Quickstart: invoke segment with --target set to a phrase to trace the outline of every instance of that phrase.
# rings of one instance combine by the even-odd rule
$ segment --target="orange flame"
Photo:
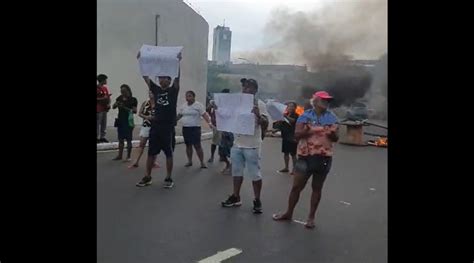
[[[383,147],[387,147],[388,145],[388,139],[385,137],[381,137],[379,138],[375,141],[375,145],[378,146]]]
[[[297,106],[296,111],[296,112],[298,115],[302,115],[304,112],[304,108],[301,106]]]
[[[304,112],[304,107],[300,106],[297,106],[296,110],[295,111],[297,114],[301,116]],[[287,114],[288,112],[287,108],[286,110],[285,108],[284,114]]]

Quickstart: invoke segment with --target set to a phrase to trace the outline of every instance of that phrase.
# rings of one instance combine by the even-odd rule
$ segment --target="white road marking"
[[[224,251],[220,251],[214,255],[198,261],[198,263],[218,263],[225,260],[229,258],[237,255],[243,252],[242,251],[242,250],[234,248],[231,248]]]
[[[294,222],[304,225],[306,225],[306,222],[301,221],[297,220],[293,220]]]
[[[343,201],[340,201],[340,203],[347,205],[351,205],[351,203]]]

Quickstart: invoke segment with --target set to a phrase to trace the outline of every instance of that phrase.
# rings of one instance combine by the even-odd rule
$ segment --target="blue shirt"
[[[297,123],[309,123],[313,125],[311,126],[324,126],[336,124],[338,123],[338,119],[333,112],[327,110],[318,118],[314,109],[307,109],[309,110],[305,110],[303,114],[297,119]]]

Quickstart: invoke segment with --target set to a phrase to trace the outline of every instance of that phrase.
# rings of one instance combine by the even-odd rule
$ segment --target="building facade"
[[[133,94],[138,100],[140,104],[148,98],[148,90],[140,74],[136,55],[142,44],[165,46],[184,46],[181,64],[181,88],[178,100],[178,105],[185,102],[185,91],[192,90],[196,93],[196,100],[204,103],[206,99],[208,43],[209,26],[203,17],[198,14],[183,1],[176,0],[97,0],[97,74],[102,73],[108,75],[108,86],[112,94],[113,102],[120,94],[120,84],[127,84],[131,87]],[[112,126],[117,111],[111,110],[108,120],[108,125]],[[140,123],[140,119],[136,115],[136,122]]]
[[[229,27],[221,26],[217,26],[213,32],[213,49],[212,60],[219,64],[226,64],[230,62],[231,44],[232,33]]]

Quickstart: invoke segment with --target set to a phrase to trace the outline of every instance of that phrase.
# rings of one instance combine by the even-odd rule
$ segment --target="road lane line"
[[[306,225],[306,222],[301,221],[297,220],[293,220],[294,222],[304,225]]]
[[[198,261],[198,263],[218,263],[225,260],[229,258],[237,255],[243,252],[242,251],[242,250],[234,248],[231,248],[224,251],[220,251],[214,255]]]

